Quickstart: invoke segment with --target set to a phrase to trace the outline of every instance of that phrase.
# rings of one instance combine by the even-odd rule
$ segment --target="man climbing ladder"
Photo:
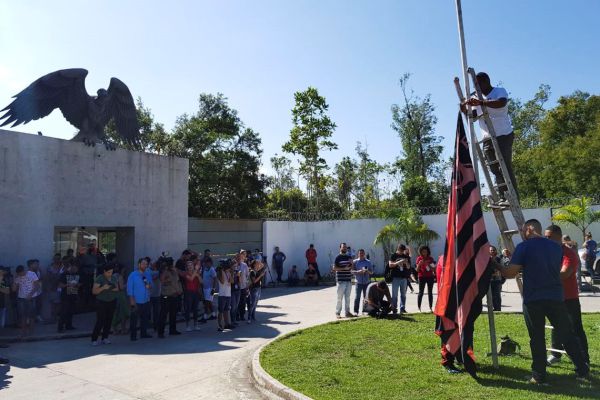
[[[490,130],[484,120],[481,106],[484,105],[487,109],[490,118],[500,151],[504,160],[508,173],[514,189],[518,197],[518,192],[512,164],[512,148],[514,137],[512,122],[508,112],[508,93],[503,87],[492,87],[488,74],[484,72],[479,72],[476,76],[477,82],[482,90],[483,100],[474,96],[464,101],[461,105],[461,110],[466,114],[468,105],[475,107],[472,118],[479,120],[483,141],[483,150],[487,159],[491,161],[490,168],[495,177],[498,193],[500,199],[497,205],[508,205],[507,197],[505,194],[507,190],[507,186],[499,164],[500,163],[492,163],[497,159],[495,154],[494,147],[492,143]]]

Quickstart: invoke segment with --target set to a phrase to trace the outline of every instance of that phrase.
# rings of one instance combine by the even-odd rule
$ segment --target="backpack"
[[[498,346],[498,355],[507,356],[516,354],[521,351],[521,346],[507,335],[502,337],[499,345]]]

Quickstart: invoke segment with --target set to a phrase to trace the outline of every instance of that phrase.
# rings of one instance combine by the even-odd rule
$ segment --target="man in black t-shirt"
[[[58,332],[62,332],[65,330],[72,330],[76,328],[72,326],[72,321],[80,289],[82,284],[80,275],[76,264],[72,264],[64,266],[64,271],[59,278],[59,286],[61,289],[61,297],[60,310],[58,324]]]
[[[408,280],[411,274],[410,265],[410,248],[402,244],[399,244],[395,253],[391,255],[388,265],[389,270],[391,271],[392,281],[392,311],[395,315],[397,313],[398,291],[400,291],[400,313],[406,313],[406,295]],[[406,250],[408,250],[408,254],[406,254]]]
[[[350,300],[352,285],[352,275],[351,271],[353,263],[353,259],[347,252],[347,248],[346,243],[340,243],[340,254],[336,257],[333,270],[336,274],[337,290],[336,318],[341,318],[342,301],[345,299],[345,313],[346,317],[356,317],[350,311]]]

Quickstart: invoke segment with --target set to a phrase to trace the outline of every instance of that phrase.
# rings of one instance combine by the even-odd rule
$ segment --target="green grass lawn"
[[[584,324],[590,346],[593,379],[591,384],[581,384],[575,381],[573,367],[567,357],[561,363],[548,369],[549,386],[534,386],[527,384],[524,378],[530,371],[529,341],[522,314],[496,314],[497,337],[508,334],[523,347],[519,355],[500,358],[500,369],[493,370],[491,358],[486,355],[490,350],[487,315],[483,314],[477,321],[475,333],[475,349],[479,370],[479,381],[474,380],[466,373],[455,375],[447,374],[440,365],[439,339],[433,332],[434,316],[430,314],[408,315],[404,319],[380,320],[365,318],[331,323],[290,334],[275,341],[262,352],[260,361],[267,372],[286,385],[315,399],[514,399],[565,399],[600,398],[600,381],[595,373],[600,359],[600,314],[584,314]]]

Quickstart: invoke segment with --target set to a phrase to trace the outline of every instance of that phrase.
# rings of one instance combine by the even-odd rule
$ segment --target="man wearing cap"
[[[513,172],[512,157],[512,149],[514,137],[512,122],[508,112],[508,93],[505,88],[492,86],[490,78],[486,72],[481,72],[477,74],[476,78],[482,92],[483,101],[474,96],[464,102],[461,106],[461,110],[465,113],[467,112],[466,105],[474,106],[476,116],[479,120],[483,141],[483,148],[487,158],[491,161],[496,159],[495,151],[491,139],[491,133],[484,120],[481,106],[485,105],[490,118],[500,151],[505,163],[510,179],[517,194],[517,183]],[[507,204],[505,193],[507,189],[501,169],[499,164],[495,163],[489,166],[496,179],[501,206]]]

